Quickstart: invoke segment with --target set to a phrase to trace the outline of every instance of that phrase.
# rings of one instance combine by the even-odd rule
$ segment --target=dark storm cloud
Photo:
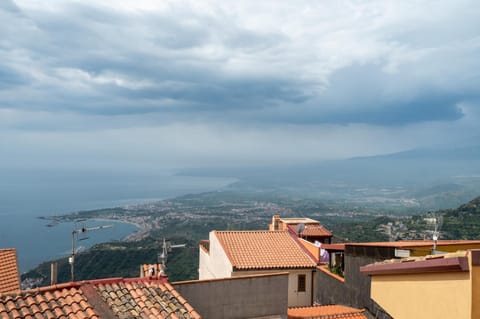
[[[3,90],[26,83],[26,81],[24,77],[16,71],[5,65],[2,65],[0,61],[0,90]]]
[[[18,13],[19,11],[19,10],[17,6],[13,1],[9,0],[4,0],[0,2],[0,11],[4,11],[14,13]]]
[[[180,0],[170,1],[126,0],[78,1],[0,0],[0,150],[3,167],[28,167],[47,166],[143,168],[264,164],[309,161],[387,153],[437,144],[451,144],[478,136],[480,59],[479,1],[449,2],[387,1],[288,1],[264,2],[245,0],[235,2]]]

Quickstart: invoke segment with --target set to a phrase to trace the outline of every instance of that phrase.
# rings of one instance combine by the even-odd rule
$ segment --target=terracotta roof
[[[402,240],[404,241],[386,242],[376,242],[354,243],[347,243],[344,245],[351,246],[365,246],[386,247],[399,248],[420,247],[424,247],[433,246],[433,240]],[[466,245],[480,245],[480,240],[437,240],[437,246],[441,246]]]
[[[143,278],[127,279],[117,278],[76,282],[39,288],[16,294],[8,294],[0,295],[0,319],[66,318],[96,319],[125,318],[201,318],[189,304],[175,290],[169,283],[162,280],[150,280]]]
[[[18,268],[17,264],[16,251],[15,249],[0,249],[0,293],[16,292],[20,291],[20,286]]]
[[[42,288],[37,291],[33,290],[14,295],[4,295],[0,297],[0,318],[5,319],[15,319],[52,318],[71,318],[94,319],[99,318],[98,314],[88,302],[86,296],[77,286],[79,285],[65,284],[63,285],[53,286],[49,289]]]
[[[201,318],[179,293],[168,283],[162,284],[152,281],[143,281],[142,280],[129,282],[123,281],[94,285],[97,292],[113,311],[114,314],[120,318],[181,318]]]
[[[213,231],[213,233],[218,239],[229,259],[234,269],[240,270],[263,269],[280,269],[303,268],[312,268],[316,267],[316,263],[294,238],[286,231]]]
[[[323,226],[319,224],[315,225],[307,224],[306,226],[305,224],[305,228],[301,233],[301,237],[312,236],[318,236],[331,237],[333,236],[331,232]],[[289,227],[294,227],[293,225],[289,225]]]
[[[288,319],[306,319],[310,318],[315,319],[331,319],[335,318],[356,319],[367,319],[365,314],[365,310],[353,308],[345,306],[337,305],[328,305],[324,306],[314,306],[308,307],[288,308]]]

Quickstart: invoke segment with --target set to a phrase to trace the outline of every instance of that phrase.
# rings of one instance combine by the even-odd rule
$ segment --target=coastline
[[[119,240],[122,241],[128,241],[126,242],[136,241],[141,239],[148,235],[149,230],[150,230],[146,225],[145,223],[140,223],[132,221],[126,219],[100,218],[92,218],[86,220],[91,220],[105,222],[114,222],[128,224],[135,226],[138,229]]]
[[[121,212],[146,204],[171,200],[184,195],[215,191],[226,187],[232,183],[232,179],[220,178],[196,177],[151,174],[147,176],[131,174],[102,175],[98,172],[77,174],[77,171],[67,171],[60,174],[56,169],[55,174],[49,174],[45,176],[62,176],[60,180],[31,179],[30,177],[23,179],[14,179],[16,188],[9,187],[8,180],[2,180],[3,192],[0,197],[0,215],[2,219],[0,226],[0,242],[2,247],[16,249],[19,268],[21,273],[34,269],[43,262],[67,257],[71,248],[71,233],[76,226],[81,228],[82,222],[75,224],[75,220],[85,216],[89,227],[99,223],[122,223],[109,230],[96,232],[81,237],[81,245],[90,247],[96,244],[114,241],[137,241],[148,235],[150,228],[157,228],[163,224],[152,224],[148,218],[137,217],[128,213],[118,215],[106,214],[76,214],[82,212],[113,209],[117,208]],[[138,187],[130,188],[133,181]],[[91,237],[87,241],[84,237]]]

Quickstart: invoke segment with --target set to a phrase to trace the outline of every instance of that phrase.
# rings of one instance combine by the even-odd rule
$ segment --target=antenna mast
[[[434,218],[434,229],[432,238],[433,240],[433,246],[432,253],[434,256],[437,252],[437,242],[440,234],[439,230],[442,224],[443,219],[442,216],[440,216]]]
[[[157,256],[158,257],[158,261],[163,265],[163,269],[166,269],[166,264],[168,256],[168,253],[172,251],[173,248],[182,248],[186,247],[186,244],[180,244],[172,245],[171,242],[166,240],[164,236],[163,240],[162,249],[162,253]]]
[[[71,242],[72,246],[71,255],[69,258],[69,260],[71,271],[71,282],[75,281],[74,280],[74,272],[75,252],[75,235],[85,233],[91,231],[101,230],[114,227],[111,225],[107,225],[103,226],[91,227],[89,228],[83,227],[79,229],[76,229],[76,225],[75,227],[71,234]]]

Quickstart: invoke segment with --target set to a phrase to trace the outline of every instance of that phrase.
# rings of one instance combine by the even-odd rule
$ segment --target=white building
[[[314,257],[299,243],[299,239],[287,231],[211,231],[208,240],[200,243],[199,279],[209,279],[283,272],[289,272],[288,295],[288,307],[312,305],[315,296],[313,287],[315,271],[317,264]]]

